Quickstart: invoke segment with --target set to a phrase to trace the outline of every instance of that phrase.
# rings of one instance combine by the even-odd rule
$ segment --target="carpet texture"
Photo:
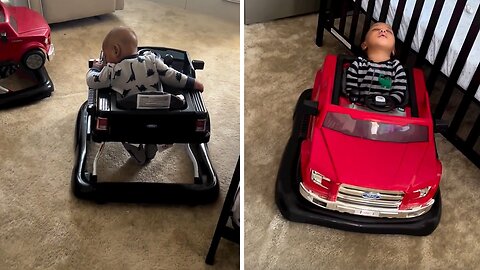
[[[0,111],[0,154],[2,158],[0,165],[0,269],[238,269],[240,265],[239,246],[226,240],[220,242],[214,267],[205,265],[204,261],[240,150],[239,143],[240,137],[239,104],[240,45],[239,25],[152,1],[125,1],[125,10],[101,16],[51,25],[56,54],[46,67],[56,88],[53,96],[26,106]],[[220,180],[221,188],[220,197],[215,203],[201,206],[183,206],[109,203],[101,205],[76,199],[71,192],[70,182],[74,156],[73,141],[76,115],[80,106],[88,98],[85,77],[88,59],[98,57],[103,38],[110,29],[118,24],[133,27],[139,38],[139,45],[171,47],[186,50],[192,58],[205,60],[205,70],[197,72],[197,78],[205,84],[204,99],[211,116],[212,132],[209,146],[212,162]],[[180,144],[159,154],[150,164],[143,167],[136,165],[119,144],[108,144],[99,166],[105,179],[166,179],[181,182],[192,177],[192,166]]]
[[[443,176],[441,184],[443,208],[440,224],[430,236],[422,237],[395,235],[377,235],[348,232],[317,226],[287,221],[280,213],[274,201],[276,176],[283,151],[291,132],[293,110],[298,97],[302,91],[313,86],[315,72],[322,64],[326,54],[343,54],[348,52],[330,33],[325,33],[324,46],[318,49],[314,43],[317,17],[312,15],[247,26],[245,28],[245,214],[245,269],[477,269],[480,265],[480,247],[478,243],[480,238],[478,202],[480,198],[480,182],[478,178],[480,171],[442,136],[436,136],[439,156],[443,164]]]

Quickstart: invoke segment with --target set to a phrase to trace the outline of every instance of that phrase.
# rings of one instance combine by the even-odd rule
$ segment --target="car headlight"
[[[414,191],[414,193],[418,193],[418,197],[416,198],[422,198],[426,196],[429,192],[431,188],[431,186],[427,186],[427,187],[420,189]]]
[[[325,182],[328,182],[328,184],[331,180],[318,172],[314,170],[311,170],[311,179],[313,182],[326,189],[328,189],[328,188],[325,184]]]

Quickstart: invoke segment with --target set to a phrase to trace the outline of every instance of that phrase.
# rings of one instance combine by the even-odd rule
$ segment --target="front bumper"
[[[431,199],[425,206],[407,210],[391,209],[367,207],[360,207],[356,205],[335,201],[330,201],[320,197],[312,191],[308,189],[301,182],[299,191],[302,197],[314,204],[325,209],[347,213],[355,215],[386,218],[411,218],[419,216],[429,211],[433,205],[435,200]]]
[[[285,218],[292,221],[314,224],[343,230],[368,233],[397,234],[420,235],[418,236],[428,235],[432,233],[438,225],[441,215],[441,199],[440,188],[434,198],[434,202],[430,209],[420,216],[409,218],[397,218],[371,217],[356,215],[334,211],[317,206],[306,200],[300,193],[300,170],[299,166],[300,146],[307,128],[308,118],[302,112],[303,101],[310,99],[311,94],[311,90],[306,90],[300,97],[295,112],[294,123],[291,136],[288,142],[284,152],[278,173],[276,185],[276,203],[280,211]]]
[[[51,60],[55,54],[55,49],[53,43],[51,43],[49,49],[47,53],[48,60]]]

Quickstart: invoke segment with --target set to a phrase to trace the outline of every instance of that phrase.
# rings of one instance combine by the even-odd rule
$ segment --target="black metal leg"
[[[239,185],[240,177],[240,156],[236,165],[236,166],[225,200],[215,231],[205,262],[210,265],[213,265],[214,261],[215,254],[222,236],[223,237],[234,242],[239,243],[240,239],[239,235],[239,231],[235,231],[231,228],[226,226],[228,219],[231,214],[231,210],[234,203],[235,198],[235,194]]]

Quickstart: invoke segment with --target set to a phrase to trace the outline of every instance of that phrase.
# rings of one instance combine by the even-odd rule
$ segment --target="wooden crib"
[[[338,1],[326,0],[321,0],[317,28],[316,45],[322,46],[324,29],[328,31],[340,41],[356,55],[361,53],[360,45],[372,22],[380,21],[391,24],[397,39],[396,57],[407,67],[420,67],[424,69],[426,78],[427,88],[430,94],[432,110],[435,119],[442,119],[448,123],[448,128],[441,133],[476,165],[480,168],[480,140],[478,139],[480,131],[480,38],[478,34],[480,29],[480,0],[459,0],[455,1],[441,0],[342,0]]]

